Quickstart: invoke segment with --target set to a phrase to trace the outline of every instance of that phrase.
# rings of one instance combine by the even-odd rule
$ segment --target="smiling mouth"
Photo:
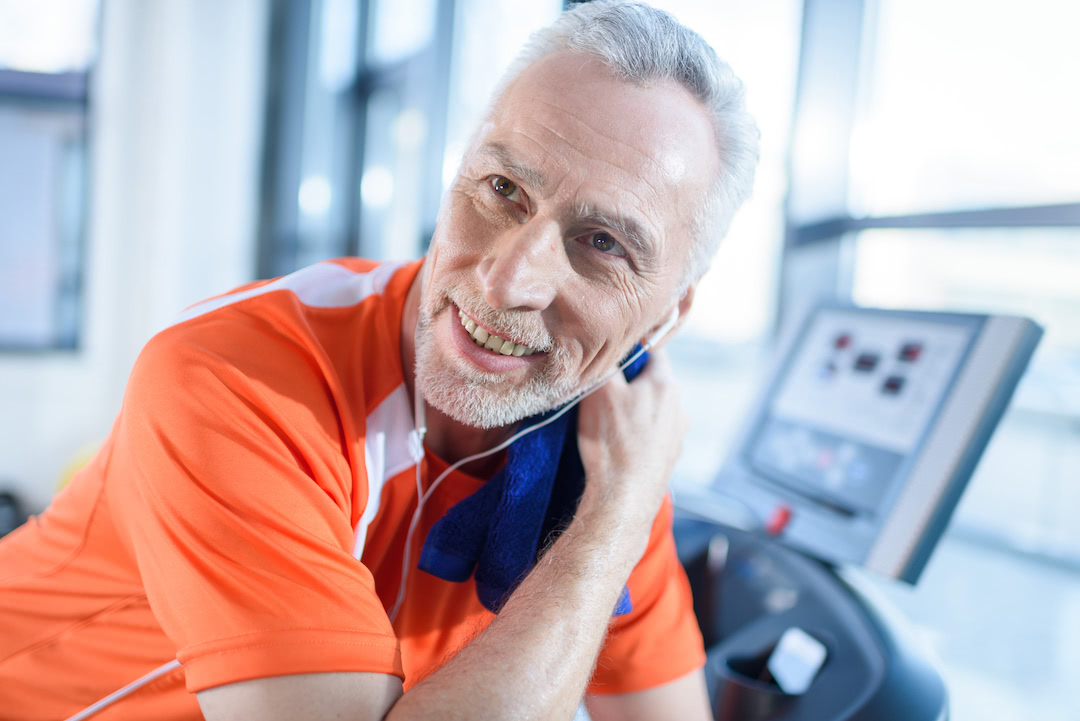
[[[458,308],[458,313],[461,324],[469,334],[474,343],[478,346],[496,354],[519,357],[532,355],[538,351],[536,349],[505,339],[497,335],[491,334],[486,330],[479,326]]]

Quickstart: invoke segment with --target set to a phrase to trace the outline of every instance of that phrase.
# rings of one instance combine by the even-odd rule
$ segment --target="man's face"
[[[419,313],[417,332],[417,380],[428,403],[465,425],[487,428],[507,425],[557,405],[608,374],[632,347],[670,314],[690,256],[692,219],[717,171],[715,140],[703,108],[687,91],[670,81],[643,88],[617,79],[597,60],[585,54],[564,52],[537,61],[512,84],[477,135],[444,202],[428,261],[433,264]]]

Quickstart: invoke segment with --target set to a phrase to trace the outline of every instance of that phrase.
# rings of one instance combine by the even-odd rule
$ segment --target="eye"
[[[604,232],[597,232],[586,236],[585,241],[588,245],[605,254],[614,256],[625,257],[627,254],[622,245],[609,234]]]
[[[502,176],[495,176],[489,181],[493,190],[500,195],[514,201],[518,200],[514,196],[519,193],[519,188],[514,182]]]

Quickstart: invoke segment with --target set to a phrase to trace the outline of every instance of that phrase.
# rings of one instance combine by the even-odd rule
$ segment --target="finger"
[[[650,364],[655,363],[657,368],[663,369],[664,371],[670,370],[670,360],[668,352],[663,349],[657,349],[650,354]]]
[[[660,381],[669,381],[673,376],[670,361],[667,353],[661,349],[650,352],[649,360],[646,364],[641,375]]]
[[[689,431],[690,425],[690,419],[688,414],[680,407],[678,414],[677,426],[680,437],[684,436]]]

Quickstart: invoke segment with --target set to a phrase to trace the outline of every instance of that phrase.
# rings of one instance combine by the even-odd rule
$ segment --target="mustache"
[[[479,298],[468,298],[459,293],[448,294],[446,303],[455,305],[466,314],[502,338],[509,339],[540,351],[551,352],[555,347],[554,338],[543,323],[538,311],[519,311],[511,310],[501,311],[493,309]]]

